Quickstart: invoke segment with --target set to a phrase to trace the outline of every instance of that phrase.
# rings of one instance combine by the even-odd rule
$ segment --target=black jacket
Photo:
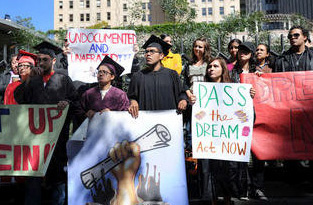
[[[313,70],[313,51],[307,47],[305,47],[305,50],[302,56],[301,54],[299,59],[296,55],[291,48],[276,59],[276,60],[274,72],[302,71]],[[299,66],[297,66],[297,61],[299,62]]]
[[[1,104],[3,104],[4,96],[4,95],[6,88],[10,81],[11,75],[10,69],[6,69],[2,74],[1,72],[0,79],[0,98]]]

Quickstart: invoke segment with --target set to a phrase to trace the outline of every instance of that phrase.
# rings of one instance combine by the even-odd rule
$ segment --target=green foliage
[[[193,21],[196,17],[196,13],[195,8],[190,7],[189,2],[188,0],[158,0],[160,5],[162,9],[165,13],[167,18],[168,18],[169,22],[180,22],[178,23],[184,22],[188,22]]]
[[[87,29],[97,29],[108,28],[108,23],[106,21],[102,21],[94,25],[87,27]]]
[[[134,1],[128,9],[130,14],[130,25],[134,25],[136,22],[136,21],[140,20],[145,12],[143,9],[139,9],[142,7],[142,3],[144,2],[141,1]]]
[[[22,16],[18,16],[16,17],[15,17],[14,21],[19,25],[20,25],[32,30],[35,30],[35,28],[31,21],[32,21],[32,18],[31,17],[25,18],[20,17]]]

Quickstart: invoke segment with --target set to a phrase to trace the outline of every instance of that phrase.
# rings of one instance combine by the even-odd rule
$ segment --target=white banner
[[[69,62],[68,71],[69,75],[73,81],[77,80],[88,83],[97,82],[97,71],[96,69],[104,57],[107,55],[118,63],[125,68],[123,75],[131,72],[131,68],[134,55],[133,49],[134,45],[137,41],[135,31],[131,30],[122,30],[100,29],[77,29],[69,29],[68,32],[67,39],[69,44],[70,52],[68,55],[68,64]]]
[[[89,123],[84,123],[67,144],[69,162],[68,173],[68,178],[69,204],[84,205],[88,202],[102,204],[126,204],[130,205],[141,204],[158,204],[187,205],[188,201],[185,168],[182,123],[182,115],[178,115],[175,110],[168,111],[140,111],[138,119],[132,118],[128,112],[106,112],[101,114],[97,113]],[[84,140],[86,135],[88,140]]]
[[[197,98],[197,100],[192,109],[192,140],[193,158],[229,160],[232,161],[242,161],[249,162],[252,135],[254,118],[253,105],[253,101],[250,95],[251,84],[229,83],[195,83],[193,91]]]

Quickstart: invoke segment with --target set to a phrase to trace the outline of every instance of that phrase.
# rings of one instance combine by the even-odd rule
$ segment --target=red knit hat
[[[37,56],[35,54],[27,52],[23,50],[19,50],[18,59],[18,63],[24,63],[26,62],[32,64],[34,66],[36,66],[36,62]]]

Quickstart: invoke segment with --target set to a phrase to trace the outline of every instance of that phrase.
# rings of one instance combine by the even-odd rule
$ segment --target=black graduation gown
[[[66,148],[66,143],[69,138],[69,128],[71,116],[78,107],[79,102],[77,93],[75,88],[70,78],[62,74],[54,73],[46,84],[46,86],[44,86],[43,76],[33,76],[29,78],[29,81],[23,83],[15,90],[14,94],[16,101],[20,104],[56,104],[60,101],[68,101],[70,105],[68,114],[64,124],[54,151],[46,176],[48,183],[52,183],[65,182],[66,178],[66,174],[63,168],[67,165]]]
[[[149,69],[145,69],[134,73],[129,86],[128,92],[128,96],[130,100],[135,100],[138,102],[140,110],[162,110],[177,109],[178,102],[183,99],[187,100],[187,97],[184,91],[183,91],[180,79],[176,71],[162,67],[157,71],[153,71]]]

